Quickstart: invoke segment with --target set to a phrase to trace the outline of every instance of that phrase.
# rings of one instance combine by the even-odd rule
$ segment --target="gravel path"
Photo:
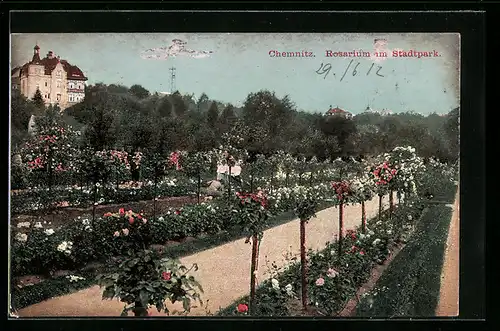
[[[441,279],[441,285],[439,302],[436,311],[436,316],[458,316],[459,312],[459,243],[460,239],[459,232],[460,219],[459,215],[459,189],[456,195],[455,202],[453,206],[453,212],[448,235]]]
[[[213,313],[229,305],[236,299],[249,293],[251,249],[251,244],[244,244],[245,238],[227,244],[203,251],[181,259],[182,263],[188,267],[193,263],[198,263],[199,271],[192,273],[200,282],[206,292],[201,296],[208,307],[197,307],[192,309],[190,315],[195,316],[207,315],[207,309]],[[18,313],[20,317],[57,316],[119,316],[124,305],[117,300],[101,300],[102,290],[97,286],[92,287],[66,296],[52,298],[43,302],[21,309]],[[283,253],[290,250],[295,255],[299,255],[299,220],[297,219],[288,223],[266,230],[260,247],[259,260],[258,280],[264,280],[266,276],[266,256],[269,261],[275,261],[279,266],[285,264]],[[319,249],[324,247],[327,241],[331,241],[338,232],[338,208],[334,207],[319,211],[316,218],[310,220],[306,229],[307,246],[313,249]],[[344,207],[344,221],[346,230],[359,225],[361,221],[361,205]],[[378,214],[378,196],[365,204],[367,219]],[[174,304],[171,309],[181,309],[181,304]],[[154,309],[153,316],[164,316]],[[384,207],[388,207],[388,199],[384,196]]]

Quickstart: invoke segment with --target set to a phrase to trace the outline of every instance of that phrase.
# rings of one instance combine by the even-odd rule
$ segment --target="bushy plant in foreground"
[[[118,265],[113,273],[105,275],[100,275],[97,279],[100,286],[104,288],[103,299],[119,298],[125,305],[121,315],[126,317],[129,311],[133,311],[136,316],[147,316],[149,306],[154,306],[160,312],[171,313],[165,302],[167,299],[172,303],[182,301],[184,310],[189,312],[192,300],[196,300],[202,303],[199,292],[204,292],[201,286],[193,276],[187,276],[191,270],[182,265],[176,260],[162,258],[158,252],[150,250],[129,250],[126,256]],[[193,265],[194,270],[197,271],[197,266]]]
[[[199,294],[195,289],[203,290],[193,276],[187,276],[188,272],[193,268],[197,270],[196,264],[189,270],[176,260],[163,258],[158,252],[147,249],[149,233],[149,227],[147,219],[136,213],[120,209],[117,214],[107,213],[104,220],[110,224],[111,232],[107,235],[114,237],[114,240],[119,241],[122,248],[124,257],[112,273],[98,276],[97,280],[100,286],[104,288],[103,299],[110,299],[117,298],[126,304],[121,315],[126,317],[129,311],[133,311],[136,316],[146,316],[148,307],[155,306],[159,312],[170,313],[165,303],[167,299],[174,303],[182,300],[184,310],[189,311],[191,300],[201,300]]]

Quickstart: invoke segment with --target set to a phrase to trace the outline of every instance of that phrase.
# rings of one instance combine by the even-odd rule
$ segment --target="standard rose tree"
[[[352,193],[350,186],[350,182],[343,180],[345,181],[333,182],[332,181],[331,185],[337,199],[339,207],[339,228],[338,245],[338,251],[340,257],[342,253],[342,247],[344,232],[344,207],[346,203],[348,203]]]
[[[392,167],[386,159],[380,165],[372,167],[370,171],[370,175],[372,179],[375,183],[377,193],[379,197],[379,219],[381,219],[382,207],[382,199],[383,195],[390,191],[390,196],[392,196],[392,184],[391,182],[395,177],[398,171],[398,170]],[[391,198],[391,213],[393,206],[393,202]]]
[[[163,311],[169,315],[170,312],[165,303],[166,299],[173,303],[182,300],[184,311],[190,311],[191,300],[197,300],[202,304],[198,291],[203,293],[203,289],[193,276],[187,274],[193,269],[198,270],[196,263],[189,269],[182,265],[176,260],[164,258],[158,252],[146,249],[149,238],[148,234],[149,222],[140,214],[125,210],[121,208],[118,213],[106,213],[102,222],[107,222],[110,237],[121,241],[124,252],[124,256],[116,267],[115,272],[97,277],[99,285],[104,288],[103,299],[110,299],[117,298],[126,304],[121,314],[126,317],[129,311],[133,312],[135,316],[147,316],[148,306],[155,306],[159,312]]]
[[[315,213],[321,199],[319,193],[310,187],[299,187],[299,189],[294,192],[295,198],[295,206],[294,210],[296,215],[300,221],[300,240],[301,262],[302,305],[304,310],[307,310],[307,270],[306,247],[306,224],[311,218],[315,216]]]
[[[252,250],[250,295],[250,313],[254,313],[255,307],[256,279],[259,246],[262,238],[264,229],[270,216],[268,209],[268,199],[261,190],[257,193],[243,193],[237,192],[236,206],[235,207],[239,209],[240,221],[244,227],[244,231],[247,235],[247,242],[252,238]]]
[[[176,260],[162,258],[158,252],[150,250],[142,250],[137,252],[130,251],[118,266],[114,273],[98,277],[99,286],[104,287],[102,299],[110,299],[117,298],[125,304],[121,316],[127,316],[130,310],[137,316],[148,316],[148,307],[153,306],[160,312],[171,313],[166,304],[167,299],[172,303],[181,301],[186,312],[190,311],[191,301],[196,300],[203,304],[198,291],[203,293],[203,289],[193,276],[187,275],[192,269],[197,270],[197,264],[188,269]]]

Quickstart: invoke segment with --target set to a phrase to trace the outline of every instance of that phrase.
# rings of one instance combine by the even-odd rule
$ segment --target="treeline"
[[[63,119],[82,131],[82,145],[98,150],[113,148],[134,151],[148,151],[164,155],[173,150],[206,151],[219,147],[223,142],[223,137],[231,136],[233,147],[245,148],[252,154],[272,154],[278,150],[320,159],[348,156],[369,156],[386,152],[397,146],[414,146],[421,157],[436,157],[444,161],[453,162],[457,160],[459,148],[459,109],[455,109],[444,116],[433,114],[426,116],[414,113],[400,113],[384,116],[374,113],[359,114],[350,119],[339,116],[325,116],[321,113],[298,111],[289,96],[279,98],[272,92],[265,90],[249,94],[241,108],[211,99],[204,93],[198,99],[191,95],[183,95],[178,92],[167,95],[152,94],[141,86],[135,85],[129,88],[119,85],[96,84],[87,87],[84,101],[65,110]],[[26,136],[27,126],[30,115],[44,113],[37,102],[14,94],[12,100],[12,144],[21,143]]]

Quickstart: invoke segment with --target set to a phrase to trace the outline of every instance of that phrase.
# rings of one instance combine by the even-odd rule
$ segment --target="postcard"
[[[11,34],[10,213],[10,317],[87,317],[152,316],[290,317],[305,316],[374,318],[459,316],[459,196],[460,34],[449,33],[101,33],[73,34]]]

